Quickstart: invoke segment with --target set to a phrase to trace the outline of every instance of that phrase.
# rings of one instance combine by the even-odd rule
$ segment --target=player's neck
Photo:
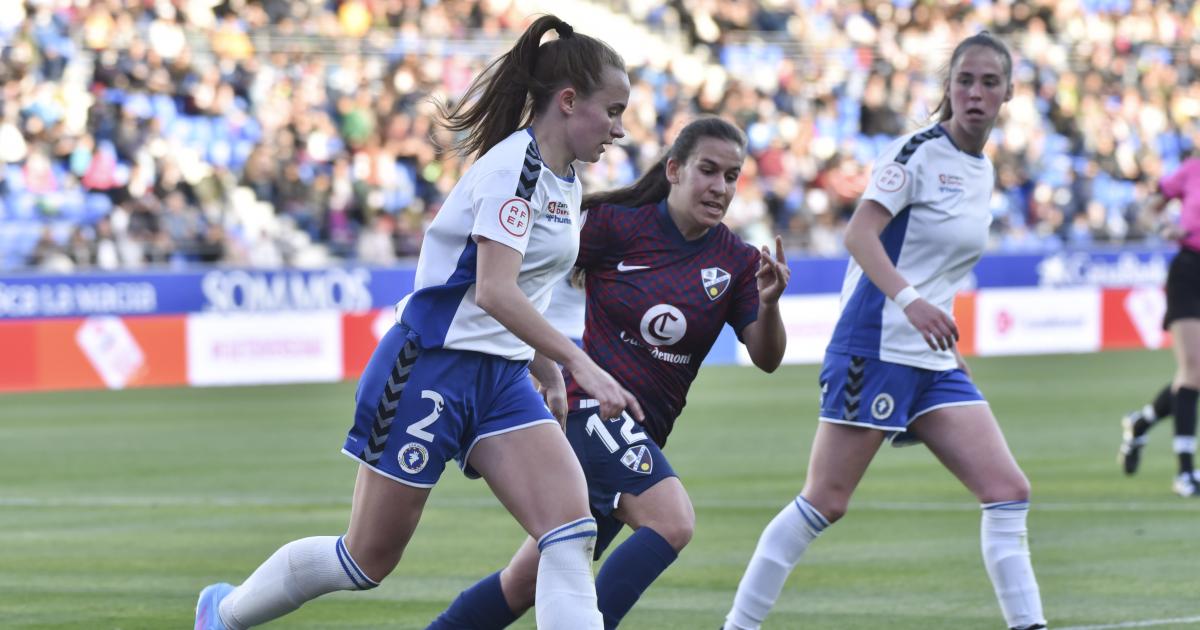
[[[668,200],[667,207],[667,211],[669,216],[676,227],[685,240],[692,241],[701,238],[707,233],[710,228],[695,221],[689,216],[687,212],[676,209]]]
[[[544,119],[534,121],[531,127],[543,164],[559,177],[566,178],[571,177],[571,165],[574,160],[567,147],[563,134],[565,130]]]
[[[993,125],[989,125],[978,135],[969,131],[961,126],[956,124],[954,120],[950,120],[941,124],[949,135],[954,144],[959,150],[973,155],[977,155],[981,154],[988,140]]]

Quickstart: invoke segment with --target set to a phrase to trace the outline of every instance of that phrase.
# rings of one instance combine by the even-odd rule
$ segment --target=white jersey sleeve
[[[919,181],[918,173],[919,163],[891,161],[877,164],[873,168],[868,186],[861,199],[877,202],[895,216],[909,206],[918,195],[917,189]],[[898,148],[893,145],[884,156],[897,157]]]
[[[490,173],[476,182],[473,203],[475,214],[472,235],[485,237],[514,249],[524,255],[530,239],[531,227],[537,220],[538,214],[530,200],[514,195],[521,173],[513,171],[499,171]]]

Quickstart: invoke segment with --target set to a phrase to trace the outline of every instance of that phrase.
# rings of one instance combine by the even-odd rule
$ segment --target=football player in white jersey
[[[360,462],[346,535],[313,537],[287,543],[240,585],[214,584],[202,590],[196,610],[195,630],[240,630],[273,620],[330,591],[372,589],[395,568],[418,522],[430,490],[451,458],[470,476],[484,476],[497,496],[540,546],[536,614],[540,628],[601,629],[591,566],[596,533],[583,472],[556,419],[534,389],[529,376],[564,387],[556,362],[567,366],[598,400],[606,418],[627,411],[641,420],[642,409],[628,392],[542,317],[553,287],[567,275],[578,253],[580,187],[572,163],[598,161],[606,146],[624,135],[621,120],[631,88],[622,58],[605,43],[578,33],[556,16],[543,16],[532,23],[512,49],[486,69],[455,108],[443,110],[446,127],[467,134],[457,149],[479,157],[454,188],[428,230],[417,267],[414,291],[397,305],[397,323],[379,343],[359,383],[354,423],[341,450]],[[553,29],[558,39],[540,41]]]
[[[982,153],[1003,104],[1011,98],[1012,58],[1004,44],[985,32],[963,40],[953,51],[938,123],[890,144],[874,166],[871,181],[846,230],[845,243],[852,257],[843,286],[840,317],[827,352],[820,379],[822,390],[820,418],[803,490],[765,527],[725,622],[725,630],[757,630],[779,596],[786,579],[813,539],[845,514],[853,492],[885,438],[922,442],[978,498],[982,508],[981,536],[983,559],[1008,628],[1046,628],[1039,593],[1026,543],[1030,485],[1010,451],[996,421],[955,346],[958,332],[951,314],[953,300],[986,245],[990,218],[988,203],[994,184],[993,166]]]

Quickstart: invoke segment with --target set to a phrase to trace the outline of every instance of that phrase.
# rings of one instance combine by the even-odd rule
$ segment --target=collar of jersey
[[[564,178],[553,173],[552,169],[546,166],[540,154],[540,149],[531,127],[524,128],[531,139],[535,155],[540,163],[558,179],[564,182],[573,184],[575,181],[576,172],[573,164],[569,165],[572,174]]]
[[[688,248],[697,249],[703,246],[716,230],[718,226],[711,228],[700,237],[694,240],[689,240],[684,237],[674,222],[669,213],[667,205],[667,199],[664,199],[659,202],[657,212],[659,219],[665,233],[677,244],[683,247]]]
[[[942,132],[942,134],[953,147],[960,152],[977,159],[981,159],[985,156],[981,153],[973,153],[962,150],[955,142],[949,132],[941,123],[937,123],[936,127]]]

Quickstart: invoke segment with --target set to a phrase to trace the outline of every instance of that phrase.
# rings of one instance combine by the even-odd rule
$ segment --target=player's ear
[[[569,114],[574,111],[578,95],[575,87],[566,87],[559,91],[556,101],[562,114]]]
[[[669,157],[666,162],[665,169],[666,178],[670,184],[675,185],[679,184],[680,180],[679,175],[679,171],[682,165],[673,158]]]

